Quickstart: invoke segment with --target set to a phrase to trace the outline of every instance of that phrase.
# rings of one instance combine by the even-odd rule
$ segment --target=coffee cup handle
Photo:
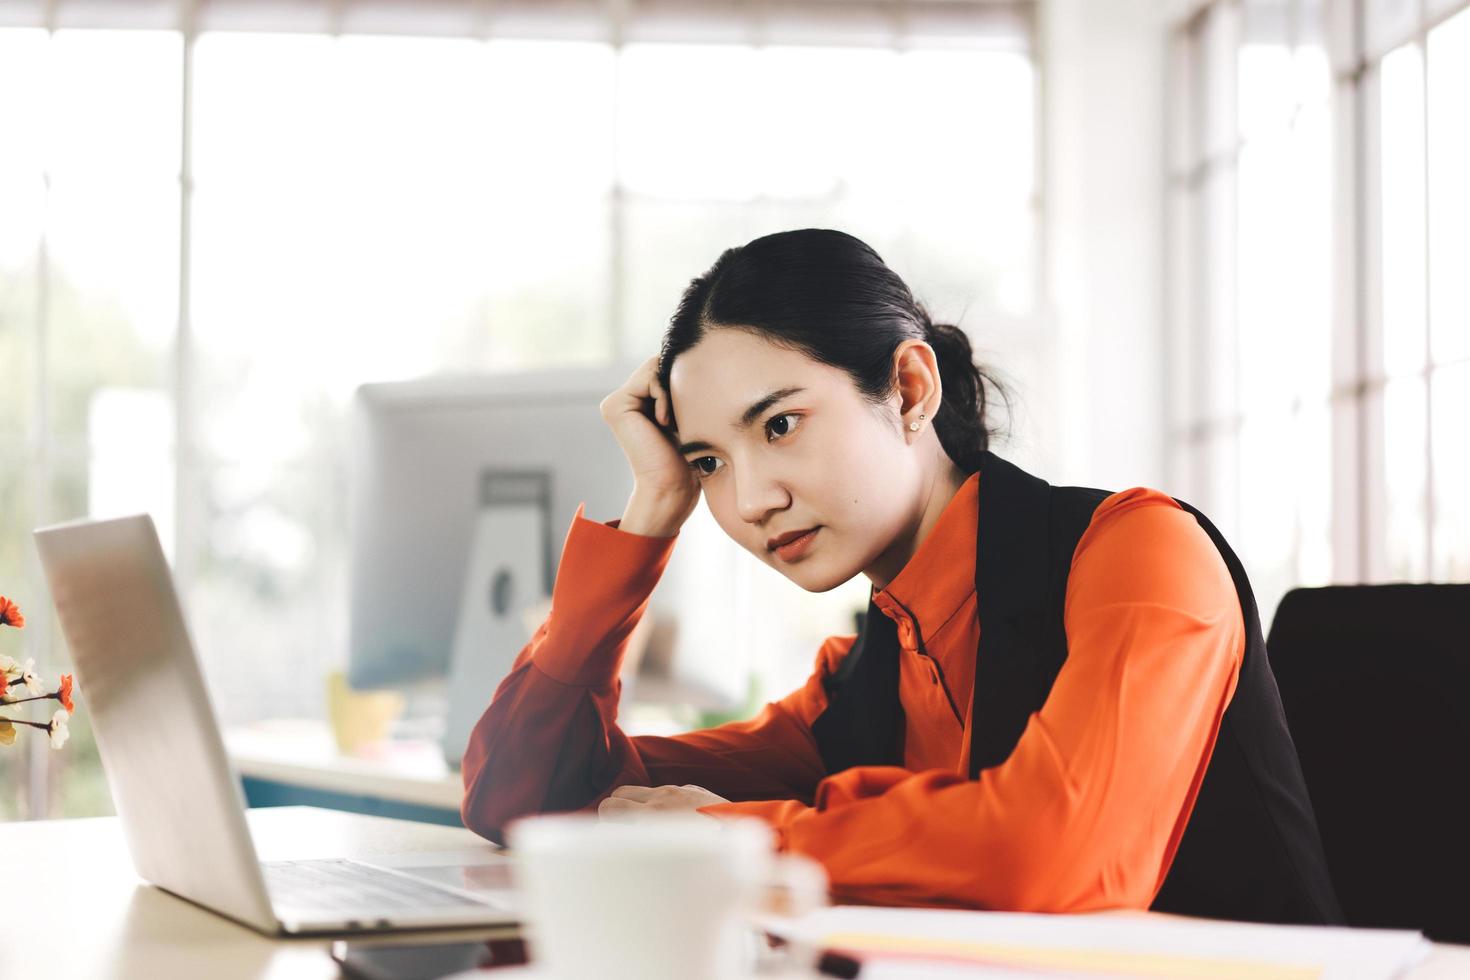
[[[821,864],[808,857],[789,853],[773,855],[756,895],[751,923],[767,935],[765,953],[776,957],[771,962],[779,964],[782,969],[792,968],[809,973],[816,968],[820,954],[817,947],[791,937],[789,923],[827,906],[829,902],[829,883],[827,874]],[[778,941],[775,936],[787,937]]]
[[[799,918],[828,905],[828,879],[822,864],[801,854],[775,854],[770,867],[769,878],[763,884],[758,901],[757,914],[762,917],[783,918]]]

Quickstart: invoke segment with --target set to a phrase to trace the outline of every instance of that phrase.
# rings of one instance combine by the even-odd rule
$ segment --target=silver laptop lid
[[[267,932],[277,927],[246,821],[241,787],[226,754],[215,715],[152,520],[147,514],[110,520],[76,522],[37,530],[34,535],[112,794],[138,875],[162,888]]]

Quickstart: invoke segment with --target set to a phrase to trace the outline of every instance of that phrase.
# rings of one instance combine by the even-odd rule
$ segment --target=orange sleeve
[[[670,556],[675,538],[642,537],[584,518],[580,507],[567,534],[548,616],[522,650],[471,734],[461,765],[465,790],[460,812],[466,827],[492,840],[502,840],[505,826],[516,817],[539,812],[573,810],[594,805],[619,785],[697,784],[731,800],[782,798],[811,801],[824,771],[808,726],[826,704],[821,678],[850,648],[853,637],[834,637],[821,647],[817,671],[802,689],[766,707],[756,719],[673,737],[628,737],[616,724],[620,683],[617,677],[626,645]]]
[[[1147,908],[1170,865],[1210,758],[1222,716],[1233,694],[1244,645],[1244,629],[1237,596],[1223,560],[1195,519],[1160,492],[1136,489],[1112,495],[1099,506],[1074,555],[1064,610],[1069,654],[1043,707],[1031,717],[1011,757],[972,781],[955,772],[876,767],[854,768],[822,781],[812,808],[794,802],[725,804],[702,808],[711,815],[755,814],[773,823],[784,847],[812,856],[826,865],[837,896],[850,901],[1063,912],[1116,907]]]

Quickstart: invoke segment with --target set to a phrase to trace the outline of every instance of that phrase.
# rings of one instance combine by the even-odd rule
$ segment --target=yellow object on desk
[[[350,688],[344,671],[334,669],[327,676],[328,716],[338,749],[344,754],[352,754],[364,746],[384,741],[388,736],[392,724],[404,711],[404,697],[396,691],[372,691],[360,692]]]

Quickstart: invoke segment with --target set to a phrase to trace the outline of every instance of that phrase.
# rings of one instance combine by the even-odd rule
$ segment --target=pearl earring
[[[920,427],[920,423],[927,417],[923,414],[919,414],[918,421],[910,422],[909,429],[912,431],[918,431]]]

